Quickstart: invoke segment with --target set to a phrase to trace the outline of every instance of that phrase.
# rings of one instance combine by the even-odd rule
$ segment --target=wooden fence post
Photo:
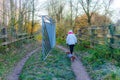
[[[112,24],[111,24],[107,27],[109,27],[110,34],[111,36],[109,46],[111,53],[115,52],[112,50],[114,50],[112,45],[114,44],[114,36],[113,38],[115,31],[115,26]]]

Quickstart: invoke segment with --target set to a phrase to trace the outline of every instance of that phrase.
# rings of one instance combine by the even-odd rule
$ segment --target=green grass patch
[[[67,44],[66,45],[66,40],[63,38],[57,38],[56,41],[57,44],[60,45],[66,46]]]
[[[19,79],[22,80],[75,80],[75,77],[71,69],[71,63],[69,59],[67,58],[65,53],[60,50],[56,48],[54,49],[53,49],[51,53],[49,55],[45,61],[42,61],[41,58],[42,55],[39,52],[32,55],[26,63],[23,69],[21,74],[20,75]]]
[[[111,50],[107,45],[97,45],[97,44],[92,48],[88,46],[90,46],[89,42],[85,41],[82,41],[80,42],[76,45],[75,50],[77,54],[78,58],[79,56],[80,58],[81,59],[83,63],[86,67],[87,68],[90,75],[92,79],[93,80],[120,80],[120,76],[119,78],[120,73],[119,72],[115,73],[115,69],[116,71],[120,70],[120,66],[119,62],[120,58],[119,59],[120,53],[120,49],[112,49],[113,50],[111,53]]]
[[[94,47],[90,47],[90,43],[89,41],[85,41],[78,39],[78,42],[76,46],[75,44],[75,48],[74,51],[76,54],[81,60],[86,67],[89,73],[92,80],[120,80],[120,61],[119,63],[120,59],[120,49],[113,49],[109,48],[109,45],[103,45],[95,44],[95,46]],[[65,46],[65,41],[60,39],[58,39],[59,44],[63,46]]]
[[[33,50],[38,46],[34,45],[37,43],[32,40],[30,40],[26,42],[24,41],[19,43],[19,42],[11,44],[7,46],[1,46],[0,49],[3,50],[0,54],[0,79],[5,80],[6,76],[9,75],[9,74],[13,68],[16,64],[18,62],[23,58],[26,54],[27,53]]]

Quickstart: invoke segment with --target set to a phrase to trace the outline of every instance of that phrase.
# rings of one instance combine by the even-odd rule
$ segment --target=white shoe
[[[71,58],[73,56],[70,52],[70,54],[68,54],[68,57]]]

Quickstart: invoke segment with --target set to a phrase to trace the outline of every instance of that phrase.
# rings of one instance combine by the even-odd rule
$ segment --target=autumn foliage
[[[98,13],[93,13],[92,17],[91,18],[91,25],[101,26],[102,25],[109,24],[111,22],[110,18],[104,15],[102,15]],[[84,15],[78,16],[75,20],[75,30],[79,30],[79,29],[84,27],[88,27],[87,17],[86,14],[82,14]]]
[[[28,33],[32,33],[30,32],[34,33],[38,31],[38,29],[39,31],[41,27],[39,22],[35,22],[33,28],[32,26],[32,22],[31,21],[25,24],[27,25],[25,26]]]

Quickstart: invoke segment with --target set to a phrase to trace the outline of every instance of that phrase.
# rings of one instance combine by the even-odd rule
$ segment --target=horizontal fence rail
[[[24,51],[25,48],[22,47],[25,46],[32,44],[33,42],[35,43],[39,43],[38,44],[38,46],[40,45],[41,47],[41,28],[40,26],[42,25],[37,25],[36,27],[36,23],[33,23],[33,28],[32,26],[31,28],[32,24],[29,24],[29,26],[25,25],[27,26],[19,26],[23,28],[21,29],[19,29],[18,25],[16,30],[16,28],[15,25],[11,26],[10,25],[6,26],[5,27],[1,25],[0,28],[1,26],[0,31],[0,54],[10,53],[8,52],[12,51],[14,51],[12,50],[19,48],[17,49],[21,49],[21,52]],[[40,24],[40,22],[37,22],[37,24]],[[33,45],[36,46],[37,46],[36,44]],[[17,51],[16,52],[17,54]]]
[[[110,25],[106,27],[102,26],[104,27],[99,27],[95,26],[91,27],[88,28],[88,27],[80,29],[78,35],[79,39],[81,40],[85,40],[90,42],[90,46],[93,47],[97,44],[105,44],[109,46],[109,47],[116,48],[120,48],[120,34],[117,34],[114,28],[116,26],[112,25]]]

